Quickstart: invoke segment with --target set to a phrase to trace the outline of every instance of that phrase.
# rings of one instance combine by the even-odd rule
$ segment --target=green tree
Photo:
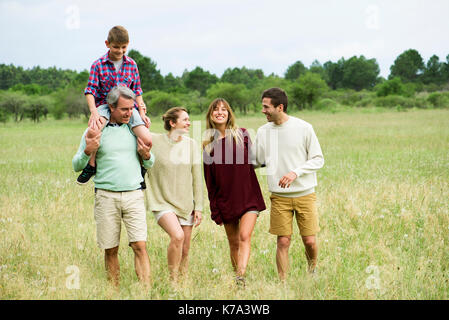
[[[380,72],[379,66],[376,59],[367,59],[362,55],[359,57],[354,56],[344,62],[343,69],[343,75],[342,84],[344,88],[355,89],[353,90],[359,91],[363,89],[373,89],[377,82],[378,76]]]
[[[203,114],[207,109],[208,106],[210,102],[209,98],[202,96],[201,95],[199,91],[190,91],[186,93],[179,96],[178,96],[181,101],[182,105],[186,107],[189,113],[199,114]]]
[[[307,69],[302,62],[298,60],[299,61],[297,61],[288,67],[284,75],[285,79],[293,81],[297,80],[300,76],[305,74],[307,71]]]
[[[87,85],[89,77],[89,72],[86,70],[84,70],[79,73],[76,74],[70,84],[70,86],[76,88],[81,92],[83,93],[85,88]]]
[[[0,90],[6,90],[19,83],[21,83],[21,73],[22,69],[17,68],[11,64],[10,65],[0,64]]]
[[[319,74],[322,79],[325,80],[326,78],[326,76],[324,68],[318,60],[314,60],[310,66],[309,69],[310,72],[314,73]]]
[[[444,63],[441,63],[438,56],[434,55],[429,58],[429,59],[427,63],[422,77],[425,84],[429,84],[431,83],[438,84],[442,84],[446,79],[445,80],[444,69]]]
[[[399,77],[395,77],[391,79],[386,81],[385,81],[377,86],[376,87],[376,95],[380,97],[382,96],[395,95],[404,95],[405,91],[405,89],[404,85]]]
[[[9,117],[9,113],[6,107],[2,102],[5,100],[4,97],[5,92],[4,91],[0,91],[0,122],[4,122],[3,123],[7,121]]]
[[[178,98],[171,94],[165,92],[159,91],[153,91],[151,94],[151,99],[149,105],[149,113],[153,116],[157,116],[164,113],[164,112],[173,107],[180,106],[181,106],[181,102]]]
[[[185,71],[183,75],[184,80],[184,84],[188,89],[193,90],[197,90],[203,95],[205,94],[207,89],[212,85],[218,82],[218,77],[211,73],[202,69],[201,67],[196,67],[195,69],[189,72]]]
[[[20,92],[11,92],[7,91],[3,93],[2,98],[0,104],[2,108],[14,116],[14,121],[17,122],[21,121],[23,119],[25,107],[28,102],[28,97],[24,93]]]
[[[73,79],[77,76],[77,71],[67,70],[63,70],[52,67],[44,69],[38,66],[25,70],[21,66],[17,67],[10,65],[0,64],[0,89],[8,89],[18,84],[27,85],[36,84],[34,85],[45,86],[53,90],[64,87],[72,83]]]
[[[395,77],[399,77],[405,82],[414,82],[419,81],[422,74],[425,68],[423,59],[417,50],[413,49],[409,49],[400,54],[396,59],[393,64],[390,68],[390,73],[389,80]]]
[[[214,98],[222,98],[226,100],[231,106],[234,110],[237,109],[241,112],[245,114],[248,112],[248,107],[250,100],[250,96],[249,92],[243,84],[222,83],[217,83],[210,87],[207,91],[207,96],[211,102]]]
[[[164,81],[164,91],[169,92],[179,92],[177,93],[185,92],[187,91],[183,84],[182,80],[180,77],[176,77],[171,73],[169,73],[165,76]]]
[[[437,108],[449,107],[449,94],[446,92],[433,92],[427,97],[427,101]]]
[[[334,90],[341,88],[343,88],[343,80],[344,70],[345,60],[346,59],[342,58],[337,62],[335,63],[331,61],[324,63],[323,68],[326,75],[325,79],[328,85]]]
[[[442,70],[443,76],[444,81],[447,82],[449,81],[449,55],[447,55],[446,58],[446,62],[444,63],[443,64]]]
[[[90,114],[84,94],[75,88],[70,87],[65,90],[62,93],[63,104],[65,105],[65,111],[70,118],[77,118],[81,115],[84,115],[87,120],[89,118]]]
[[[300,110],[306,108],[312,108],[314,103],[327,91],[328,87],[325,81],[317,73],[307,72],[304,76],[299,79],[299,82],[293,84],[290,89],[291,93],[292,102],[298,106]]]
[[[40,85],[35,83],[29,84],[25,84],[25,85],[20,83],[15,85],[10,88],[11,91],[20,91],[28,95],[46,95],[51,93],[51,89],[48,86],[44,85]]]
[[[50,98],[46,96],[33,96],[35,97],[30,97],[25,105],[24,111],[25,115],[35,122],[39,122],[42,116],[46,116],[48,112],[48,108],[52,103],[51,98]]]
[[[164,79],[160,72],[157,68],[157,64],[151,58],[144,56],[136,50],[133,49],[129,51],[128,56],[132,58],[137,64],[141,81],[141,86],[143,91],[155,90],[159,90],[164,88]]]
[[[240,68],[227,68],[221,77],[221,82],[224,82],[236,84],[244,84],[248,88],[252,88],[260,80],[264,79],[264,72],[260,69],[249,69],[245,67]]]

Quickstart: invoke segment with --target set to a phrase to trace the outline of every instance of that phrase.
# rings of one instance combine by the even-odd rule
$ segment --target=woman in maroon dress
[[[250,248],[251,236],[259,213],[266,209],[264,201],[254,169],[249,158],[251,145],[251,141],[247,129],[239,128],[235,123],[235,116],[226,100],[219,98],[210,103],[206,118],[207,131],[203,143],[203,150],[204,174],[210,203],[211,217],[218,225],[224,225],[230,248],[231,263],[237,275],[236,280],[238,284],[244,284],[244,277],[250,254]]]

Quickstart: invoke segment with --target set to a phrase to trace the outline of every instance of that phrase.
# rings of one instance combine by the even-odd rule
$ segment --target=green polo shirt
[[[127,124],[123,124],[119,126],[107,126],[103,129],[100,141],[100,145],[96,155],[96,172],[94,182],[96,188],[112,191],[128,191],[140,189],[140,184],[143,180],[140,168],[139,156],[137,152],[137,140]],[[88,163],[90,157],[83,152],[86,146],[85,136],[88,130],[86,129],[81,140],[79,148],[72,160],[72,164],[75,171],[81,171]],[[152,152],[150,151],[151,156],[149,160],[144,160],[143,164],[145,168],[149,168],[153,166],[155,158]]]

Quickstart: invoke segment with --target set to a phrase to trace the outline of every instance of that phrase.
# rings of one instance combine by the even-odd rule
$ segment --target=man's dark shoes
[[[83,169],[82,173],[78,176],[77,181],[78,184],[82,185],[86,184],[93,175],[95,175],[96,171],[96,167],[90,166],[92,165],[87,164],[85,168]]]
[[[141,183],[141,188],[142,190],[146,189],[145,176],[145,175],[147,171],[147,169],[145,169],[142,165],[141,167],[141,174],[143,178],[143,181]]]

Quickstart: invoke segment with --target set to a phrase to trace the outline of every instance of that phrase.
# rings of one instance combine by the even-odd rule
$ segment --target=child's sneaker
[[[88,163],[84,169],[83,169],[82,173],[78,176],[77,181],[78,184],[82,185],[86,184],[93,175],[95,175],[96,171],[96,167],[94,167],[89,164]]]
[[[144,190],[146,189],[145,176],[145,175],[147,171],[147,169],[145,169],[142,165],[141,167],[141,174],[143,178],[143,181],[141,183],[141,189]]]

